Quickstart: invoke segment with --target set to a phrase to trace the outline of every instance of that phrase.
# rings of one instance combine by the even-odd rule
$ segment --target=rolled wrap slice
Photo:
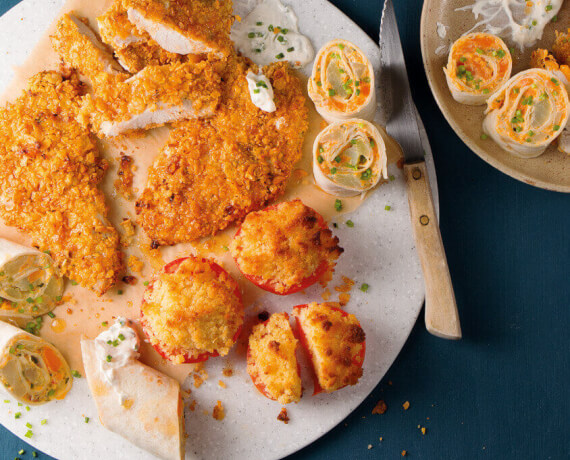
[[[316,138],[313,147],[313,171],[316,183],[327,193],[341,197],[355,196],[373,188],[379,181],[381,177],[387,180],[387,159],[385,143],[378,129],[370,122],[360,119],[355,119],[330,124]]]
[[[487,33],[472,33],[461,37],[451,47],[447,65],[444,70],[449,88],[454,99],[458,102],[469,105],[482,105],[510,78],[512,70],[512,58],[508,48],[501,38]]]
[[[311,78],[308,82],[308,93],[315,105],[318,112],[327,122],[331,123],[352,118],[360,118],[372,121],[376,111],[376,98],[374,70],[369,60],[361,50],[349,41],[337,39],[329,42],[320,49],[314,62]]]
[[[34,317],[42,315],[52,310],[60,299],[63,291],[63,280],[59,275],[52,259],[48,254],[0,238],[0,296],[3,300],[0,304],[0,317]]]
[[[551,142],[559,136],[566,125],[569,115],[569,103],[567,90],[561,82],[551,72],[540,69],[529,69],[514,76],[489,99],[483,126],[483,131],[505,150],[520,158],[533,158],[542,154]]]
[[[161,458],[171,460],[180,460],[184,458],[184,416],[179,382],[145,365],[138,361],[139,338],[131,323],[123,318],[118,318],[116,323],[93,340],[81,340],[81,348],[85,372],[89,387],[96,405],[100,421],[107,429],[118,434],[135,445]]]
[[[72,387],[72,377],[68,364],[61,354],[53,345],[10,324],[0,321],[0,381],[4,389],[19,402],[29,405],[40,405],[50,401],[63,399]]]

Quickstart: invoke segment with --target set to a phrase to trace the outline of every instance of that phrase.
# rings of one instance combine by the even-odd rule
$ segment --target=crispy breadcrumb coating
[[[86,126],[90,126],[101,136],[114,136],[138,129],[147,129],[161,125],[166,122],[195,117],[204,117],[213,115],[220,98],[220,77],[213,65],[206,61],[197,62],[177,63],[161,66],[149,66],[135,76],[128,78],[121,76],[107,74],[100,77],[94,95],[85,95],[79,119]],[[159,116],[150,119],[151,114],[163,112],[169,109],[174,109],[174,120]]]
[[[552,48],[554,56],[559,63],[570,66],[570,28],[567,33],[563,32],[556,31],[556,38]]]
[[[235,280],[224,271],[218,272],[213,268],[208,260],[191,256],[183,261],[173,273],[163,271],[145,292],[141,309],[145,331],[151,343],[162,351],[163,355],[175,363],[183,363],[187,356],[197,356],[203,353],[217,352],[222,356],[226,356],[236,340],[236,335],[242,326],[244,313],[240,297],[236,294],[238,286]]]
[[[59,21],[56,28],[56,32],[50,37],[53,48],[61,57],[65,63],[79,71],[80,73],[94,82],[98,75],[105,72],[113,74],[122,73],[122,70],[111,54],[99,40],[94,33],[89,27],[86,19],[77,17],[72,14],[65,14]]]
[[[355,385],[362,375],[362,355],[365,345],[365,334],[355,316],[330,307],[325,304],[312,303],[305,307],[299,306],[294,308],[293,314],[297,319],[306,343],[318,382],[324,392],[330,392],[335,391],[348,385]]]
[[[230,250],[243,274],[259,277],[263,280],[273,282],[276,292],[284,292],[313,275],[324,262],[332,269],[343,250],[338,245],[339,241],[328,228],[323,228],[324,223],[319,215],[312,209],[306,206],[299,200],[287,201],[261,211],[250,213],[243,222],[239,232],[231,242]]]
[[[283,192],[296,162],[301,158],[303,139],[308,126],[308,112],[300,81],[292,72],[287,63],[276,63],[262,69],[272,83],[277,111],[270,113],[260,110],[251,101],[245,76],[249,68],[245,60],[231,57],[223,76],[224,84],[221,105],[212,119],[182,123],[172,132],[168,142],[149,170],[147,185],[136,205],[139,223],[156,245],[173,244],[190,241],[213,234],[242,219],[250,212],[261,208]]]
[[[283,404],[300,401],[302,393],[302,384],[298,369],[298,365],[296,357],[296,349],[299,341],[294,337],[289,321],[287,313],[272,314],[268,321],[254,326],[250,336],[247,357],[247,370],[255,384],[263,389],[266,396]]]
[[[76,73],[72,73],[68,78],[57,72],[42,72],[31,78],[28,90],[18,99],[0,110],[0,156],[2,160],[0,171],[0,214],[7,225],[14,226],[31,236],[34,243],[42,250],[49,250],[62,274],[101,295],[114,285],[123,270],[122,254],[119,249],[119,235],[107,219],[108,212],[103,194],[97,187],[104,175],[108,165],[100,156],[95,142],[89,132],[75,121],[82,89]]]
[[[127,11],[122,4],[122,0],[116,0],[104,14],[97,18],[102,41],[112,47],[121,66],[131,73],[136,73],[149,65],[163,65],[175,62],[185,62],[186,58],[181,55],[169,52],[160,47],[157,42],[153,40],[147,32],[139,29],[127,19]]]
[[[230,39],[229,35],[234,18],[232,12],[233,6],[231,0],[178,0],[174,2],[159,0],[122,0],[124,10],[134,10],[140,13],[146,20],[178,33],[190,42],[205,50],[200,52],[212,52],[221,57],[230,55],[233,51],[233,44]]]
[[[554,56],[544,49],[537,49],[531,53],[530,67],[543,69],[551,71],[560,71],[565,76],[568,81],[570,81],[570,67],[565,64],[560,65],[557,61]]]

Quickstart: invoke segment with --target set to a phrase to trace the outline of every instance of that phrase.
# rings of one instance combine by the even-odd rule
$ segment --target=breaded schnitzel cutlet
[[[109,9],[97,19],[102,41],[113,48],[120,65],[130,73],[136,73],[149,65],[163,65],[175,62],[185,62],[185,56],[166,51],[143,30],[138,29],[135,25],[128,20],[127,10],[122,6],[122,0],[115,0]]]
[[[245,75],[250,68],[244,59],[232,57],[229,61],[224,79],[224,90],[221,104],[214,117],[208,120],[194,120],[179,124],[172,132],[167,143],[149,170],[147,185],[137,203],[138,221],[155,245],[170,245],[214,234],[233,223],[243,220],[248,213],[264,206],[283,192],[295,164],[301,158],[303,139],[308,126],[308,112],[300,81],[292,72],[287,63],[275,63],[262,69],[273,86],[276,111],[271,113],[262,111],[251,102]]]
[[[28,89],[12,104],[0,109],[0,157],[2,164],[0,171],[0,215],[7,225],[13,226],[30,235],[34,243],[42,250],[49,250],[62,274],[101,295],[114,285],[123,269],[122,254],[119,248],[119,235],[107,219],[107,209],[103,193],[97,187],[104,175],[108,165],[100,156],[93,137],[75,119],[80,104],[81,85],[75,73],[65,76],[57,72],[42,72],[31,78]]]

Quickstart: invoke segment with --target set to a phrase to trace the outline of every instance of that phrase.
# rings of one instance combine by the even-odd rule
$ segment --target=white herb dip
[[[231,32],[231,37],[239,51],[258,65],[264,66],[277,61],[289,61],[293,67],[301,67],[311,62],[314,57],[314,50],[308,38],[299,33],[296,16],[290,7],[284,5],[278,0],[265,0],[258,5],[243,19],[234,23]]]
[[[124,397],[116,388],[114,370],[124,366],[139,357],[139,340],[138,335],[125,318],[119,317],[113,325],[107,330],[103,332],[95,339],[96,355],[102,372],[108,384],[114,387],[122,403],[124,402]]]
[[[249,71],[246,76],[250,97],[254,105],[266,112],[273,112],[276,110],[276,106],[274,102],[274,95],[271,83],[265,75],[260,70],[259,74],[256,74],[251,71]]]

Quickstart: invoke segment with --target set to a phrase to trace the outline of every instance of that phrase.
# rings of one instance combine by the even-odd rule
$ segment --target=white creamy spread
[[[273,62],[288,61],[295,67],[301,67],[312,61],[314,57],[314,50],[308,38],[299,33],[296,16],[290,7],[284,5],[278,0],[264,0],[251,11],[241,22],[235,21],[231,31],[231,37],[235,44],[236,48],[258,65],[267,65]]]
[[[445,38],[447,34],[447,30],[449,27],[439,22],[437,22],[437,32],[438,36],[442,39],[446,39]]]
[[[249,71],[246,76],[251,100],[255,106],[266,112],[273,112],[277,109],[274,100],[274,95],[271,83],[263,73],[256,74],[251,71]]]
[[[114,371],[126,365],[139,357],[139,340],[138,335],[125,318],[119,317],[113,325],[107,330],[103,332],[95,339],[96,351],[96,355],[99,362],[100,368],[108,384],[114,388],[118,395],[122,404],[125,398],[117,389]]]
[[[473,4],[458,9],[455,11],[471,11],[478,22],[467,34],[482,26],[484,31],[512,41],[522,49],[533,46],[542,36],[545,27],[558,13],[564,0],[535,0],[531,2],[526,0],[475,0]]]

